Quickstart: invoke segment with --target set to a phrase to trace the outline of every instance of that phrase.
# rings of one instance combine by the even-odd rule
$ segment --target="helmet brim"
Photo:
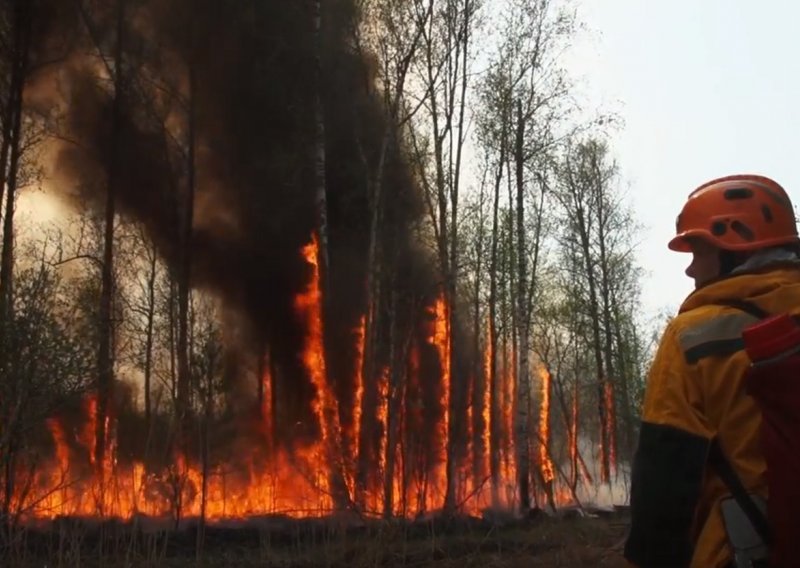
[[[691,246],[688,240],[690,238],[695,238],[704,240],[712,244],[716,245],[715,239],[706,231],[695,229],[697,230],[689,230],[681,232],[670,240],[668,244],[669,249],[677,252],[688,253],[692,252]]]

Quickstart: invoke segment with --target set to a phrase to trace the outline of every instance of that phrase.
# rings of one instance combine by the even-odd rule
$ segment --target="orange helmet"
[[[799,242],[793,205],[785,190],[776,182],[766,177],[755,175],[734,175],[713,180],[700,186],[691,193],[676,222],[676,235],[669,243],[669,249],[681,252],[691,252],[687,237],[699,237],[724,250],[746,251]]]

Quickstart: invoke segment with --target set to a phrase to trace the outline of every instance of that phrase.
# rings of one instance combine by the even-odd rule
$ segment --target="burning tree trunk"
[[[472,422],[473,434],[470,441],[473,448],[471,457],[473,465],[472,475],[474,488],[479,488],[482,483],[482,479],[489,471],[483,467],[484,459],[488,454],[488,447],[485,443],[484,432],[488,432],[489,425],[488,416],[488,409],[485,405],[489,398],[483,395],[488,392],[489,376],[485,354],[481,349],[481,308],[480,297],[481,291],[480,278],[475,278],[475,283],[473,301],[473,363],[472,368],[473,376],[472,391],[473,395],[470,407],[473,411],[473,418]],[[482,269],[482,262],[484,243],[484,224],[483,209],[485,180],[481,183],[480,198],[480,217],[478,231],[478,241],[476,247],[476,274],[480,274]],[[488,342],[488,334],[484,342]]]
[[[458,221],[460,184],[463,149],[465,141],[464,126],[469,73],[468,66],[471,43],[472,19],[475,9],[474,0],[464,0],[458,8],[461,20],[454,23],[458,30],[453,36],[458,45],[457,52],[461,51],[460,60],[456,56],[453,80],[453,91],[457,84],[460,91],[457,106],[457,137],[450,136],[450,175],[453,179],[450,185],[451,214],[450,225],[449,261],[446,280],[449,289],[447,294],[449,309],[449,366],[451,370],[457,368],[457,352],[453,341],[454,333],[458,325],[457,300],[457,285],[459,277],[459,244]],[[445,509],[450,510],[455,506],[455,497],[457,469],[458,463],[463,457],[458,450],[458,444],[466,417],[463,413],[463,405],[458,403],[465,398],[465,382],[450,380],[449,410],[451,418],[449,423],[448,444],[447,494],[450,498],[445,500]],[[456,155],[454,169],[452,155],[454,150]],[[451,100],[455,101],[455,97],[451,96]]]
[[[396,283],[392,290],[390,309],[390,330],[389,347],[390,351],[389,358],[390,365],[388,373],[387,398],[387,414],[385,422],[386,432],[386,443],[382,460],[384,464],[383,479],[383,514],[385,518],[390,518],[393,512],[394,498],[394,481],[395,455],[397,435],[396,431],[398,410],[398,386],[400,374],[400,366],[397,361],[398,321],[397,313],[398,295],[398,288]]]
[[[504,120],[500,146],[500,152],[494,182],[494,191],[492,213],[492,225],[491,248],[489,275],[490,281],[489,304],[489,330],[488,345],[489,354],[488,371],[488,387],[491,393],[490,406],[490,466],[492,501],[494,507],[499,507],[500,463],[501,431],[500,426],[500,405],[501,395],[500,382],[497,375],[497,359],[498,335],[497,331],[498,259],[498,248],[500,239],[499,228],[499,212],[500,190],[505,163],[506,141],[506,125]]]
[[[368,282],[367,311],[364,321],[365,340],[363,349],[362,365],[358,372],[355,403],[360,407],[353,419],[356,424],[355,437],[358,449],[354,493],[355,503],[362,509],[364,508],[370,465],[370,443],[373,436],[372,421],[368,419],[377,403],[377,393],[375,388],[377,348],[378,310],[381,289],[380,282],[381,263],[377,253],[377,224],[371,228],[372,236],[375,240],[370,242],[370,253],[372,257],[368,266]],[[373,220],[376,214],[373,209]]]
[[[501,306],[502,338],[502,394],[500,405],[502,412],[502,475],[506,492],[505,499],[508,504],[515,503],[519,496],[516,464],[515,437],[514,425],[516,416],[518,356],[515,312],[516,310],[513,303],[515,283],[515,266],[512,236],[512,211],[508,211],[501,267],[501,272],[504,276],[501,286],[502,292]]]
[[[307,290],[295,298],[296,306],[305,315],[308,327],[307,336],[302,358],[307,372],[316,391],[312,407],[320,429],[319,452],[320,463],[326,465],[326,483],[327,489],[333,497],[335,506],[341,509],[346,503],[346,488],[341,449],[341,431],[339,417],[338,403],[328,379],[328,368],[324,345],[325,329],[324,325],[318,241],[315,234],[310,244],[301,251],[312,270],[311,280]]]
[[[315,94],[314,105],[314,172],[315,198],[317,210],[323,302],[327,302],[329,295],[329,289],[328,282],[330,269],[328,247],[328,229],[326,179],[326,137],[323,98],[323,83],[322,61],[323,39],[323,13],[322,0],[312,0],[314,40],[314,90]]]
[[[114,287],[114,228],[116,209],[116,188],[119,165],[119,144],[124,87],[123,78],[123,33],[125,17],[125,0],[118,0],[116,8],[116,42],[113,63],[114,91],[113,95],[110,140],[111,147],[107,173],[107,189],[104,219],[104,232],[99,319],[100,328],[98,352],[98,416],[95,448],[97,459],[97,464],[101,471],[106,459],[107,440],[106,419],[110,411],[110,400],[114,379],[114,355],[112,351],[112,336],[114,332],[113,309]]]
[[[466,94],[469,78],[469,50],[477,5],[474,0],[461,0],[444,4],[441,10],[435,10],[433,1],[427,3],[430,15],[422,32],[423,51],[420,80],[424,88],[428,127],[431,132],[433,155],[422,149],[412,129],[411,133],[418,167],[424,189],[434,232],[445,301],[447,308],[449,330],[455,330],[458,319],[457,285],[458,277],[458,238],[457,227],[462,149],[465,142],[464,125]],[[457,439],[464,425],[461,404],[463,390],[457,382],[452,390],[448,383],[445,415],[447,419],[445,470],[446,482],[444,508],[448,514],[454,512],[456,501],[456,477],[459,458]],[[448,367],[453,368],[458,354],[450,343],[447,348]]]
[[[555,503],[553,489],[553,483],[555,479],[555,472],[553,463],[551,459],[550,448],[551,437],[550,432],[551,399],[552,387],[552,375],[547,365],[541,365],[539,374],[541,383],[541,396],[539,416],[539,433],[538,437],[539,447],[539,465],[541,478],[550,508],[555,511]]]
[[[323,320],[330,312],[329,307],[331,301],[329,239],[326,171],[326,126],[325,117],[323,59],[324,39],[323,0],[312,0],[314,55],[313,85],[314,93],[313,133],[314,181],[317,221],[317,239],[318,284],[321,297],[321,312]],[[350,502],[345,481],[343,458],[341,451],[342,437],[337,407],[326,408],[325,412],[335,413],[335,417],[325,418],[332,423],[335,419],[335,429],[330,432],[332,438],[326,441],[329,451],[333,451],[331,464],[332,468],[331,486],[336,508],[345,508]],[[321,340],[325,360],[329,349],[329,335],[323,325]],[[329,371],[326,365],[322,380],[327,384],[326,388],[331,389]]]
[[[385,174],[386,164],[398,133],[414,115],[405,112],[404,97],[408,72],[416,54],[426,23],[431,16],[432,5],[420,16],[409,4],[380,0],[360,5],[363,17],[380,28],[380,40],[372,45],[373,54],[380,58],[380,82],[383,86],[383,131],[375,165],[371,167],[359,139],[362,162],[366,171],[370,221],[367,252],[365,298],[365,317],[361,327],[360,365],[356,390],[358,410],[354,412],[357,453],[356,502],[363,506],[363,494],[366,487],[369,455],[367,450],[371,432],[360,424],[374,406],[373,379],[376,373],[378,308],[382,301],[381,294],[382,266],[379,231],[383,217]],[[352,27],[356,34],[354,42],[359,51],[363,41],[375,42],[375,37],[361,37],[358,23]],[[374,82],[371,77],[364,76],[368,92]]]

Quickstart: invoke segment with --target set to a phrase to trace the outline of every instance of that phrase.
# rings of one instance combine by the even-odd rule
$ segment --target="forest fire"
[[[29,483],[20,486],[14,500],[25,519],[50,519],[60,516],[90,516],[129,519],[137,515],[184,518],[199,517],[212,521],[281,513],[293,517],[322,516],[340,507],[355,507],[361,490],[363,513],[411,517],[441,509],[445,495],[452,388],[450,351],[452,340],[445,297],[438,295],[426,309],[429,325],[409,350],[401,379],[394,379],[390,366],[382,365],[375,377],[364,377],[365,320],[362,316],[353,334],[352,403],[340,404],[326,362],[317,241],[315,237],[300,252],[310,271],[308,285],[295,296],[294,309],[306,332],[299,358],[313,392],[309,409],[318,433],[314,439],[280,443],[275,438],[277,413],[274,368],[266,353],[260,363],[259,410],[263,444],[233,463],[201,461],[182,452],[175,453],[169,465],[156,467],[141,459],[121,459],[116,442],[118,416],[106,417],[107,444],[104,464],[96,464],[97,398],[93,393],[85,397],[79,426],[70,428],[64,419],[54,416],[47,421],[55,455],[36,468]],[[459,454],[458,508],[465,513],[476,514],[488,506],[514,507],[516,479],[513,420],[516,375],[510,354],[502,359],[499,389],[501,415],[499,447],[492,448],[490,409],[493,403],[490,381],[492,355],[487,341],[483,356],[484,389],[469,393],[472,402],[466,416],[482,411],[484,430],[475,432],[470,418],[462,442],[466,450]],[[550,495],[558,481],[553,463],[550,430],[552,375],[542,364],[538,373],[540,398],[537,467]],[[497,451],[501,459],[499,503],[492,503],[490,486],[479,478],[490,474],[490,451]],[[370,456],[367,486],[358,488],[357,457]],[[372,379],[378,397],[369,414],[362,413],[365,388]],[[372,452],[358,444],[363,429],[375,429],[375,446]],[[577,430],[571,429],[566,459],[577,463]],[[483,454],[473,450],[474,439],[482,440]],[[561,488],[559,501],[567,502],[571,497]],[[405,387],[395,391],[394,380],[402,380]],[[398,440],[392,441],[391,428],[400,433]],[[399,395],[397,408],[390,400]]]

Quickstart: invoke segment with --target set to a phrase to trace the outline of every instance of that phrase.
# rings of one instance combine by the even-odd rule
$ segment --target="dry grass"
[[[26,545],[2,559],[2,565],[12,567],[54,567],[79,566],[87,568],[114,566],[184,568],[191,566],[207,568],[237,567],[314,568],[368,568],[433,566],[440,568],[509,568],[538,566],[555,567],[625,567],[618,545],[624,537],[626,522],[621,518],[602,519],[595,518],[551,519],[546,518],[513,527],[499,528],[479,523],[445,527],[429,523],[410,526],[379,524],[364,530],[291,531],[277,535],[244,531],[209,531],[202,555],[196,555],[194,534],[172,535],[166,533],[132,536],[129,532],[108,533],[101,539],[74,532],[25,538]]]

